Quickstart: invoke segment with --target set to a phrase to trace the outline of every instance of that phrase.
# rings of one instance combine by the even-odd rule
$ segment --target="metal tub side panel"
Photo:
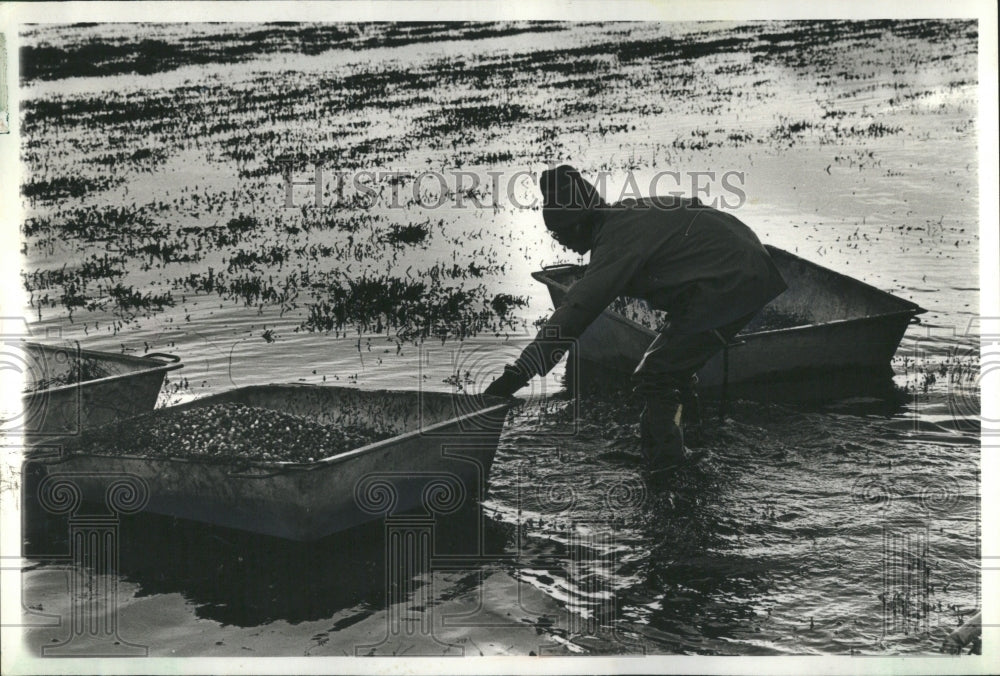
[[[279,536],[298,520],[301,510],[291,498],[295,495],[295,482],[288,472],[265,479],[239,481],[233,477],[225,466],[206,463],[191,463],[173,460],[95,456],[71,456],[64,461],[44,464],[44,471],[49,476],[62,475],[79,488],[84,501],[96,504],[105,502],[108,488],[118,475],[128,474],[139,478],[146,489],[148,501],[142,511]]]
[[[729,383],[737,383],[779,377],[801,376],[853,368],[887,368],[909,322],[909,316],[877,317],[742,336],[744,343],[729,348]],[[700,385],[707,389],[720,387],[723,381],[723,356],[720,351],[698,373]]]
[[[909,323],[909,314],[855,320],[739,336],[743,342],[729,349],[729,385],[757,381],[803,379],[826,373],[852,369],[868,369],[881,375],[890,370],[889,364]],[[606,312],[592,324],[578,342],[581,370],[588,370],[583,379],[598,377],[603,370],[611,377],[627,376],[633,371],[654,335],[651,331]],[[708,395],[721,387],[723,380],[723,355],[720,351],[699,372],[699,389]]]
[[[375,519],[416,510],[429,516],[439,513],[447,513],[481,497],[488,478],[500,433],[491,438],[480,437],[471,442],[456,424],[449,432],[432,437],[409,437],[405,441],[314,471],[298,473],[298,501],[302,512],[294,523],[289,523],[282,536],[302,540],[315,539]]]
[[[733,384],[774,378],[783,380],[845,369],[873,369],[884,375],[912,317],[922,311],[918,306],[777,249],[779,266],[795,280],[813,280],[798,292],[786,292],[773,301],[737,338],[742,344],[731,346],[729,353],[729,383]],[[587,370],[585,381],[606,369],[609,376],[623,376],[632,373],[652,339],[663,318],[642,301],[621,298],[596,320],[578,340],[581,370]],[[546,284],[555,305],[559,304],[565,294],[564,286],[579,272],[579,268],[567,267],[535,274],[536,279]],[[699,371],[699,380],[706,391],[719,388],[723,380],[723,356],[720,352]],[[784,319],[801,320],[802,324],[769,331],[752,331],[755,325],[766,324],[768,308]],[[805,314],[822,314],[826,319],[821,323],[807,324]]]
[[[30,393],[22,397],[25,414],[26,433],[31,436],[43,436],[47,437],[79,434],[82,429],[101,425],[152,411],[155,405],[167,371],[158,369],[124,377],[81,383],[77,385]]]
[[[488,477],[503,424],[503,417],[474,415],[479,434],[471,437],[460,420],[435,428],[432,434],[409,434],[337,460],[301,467],[259,467],[237,472],[229,465],[166,459],[80,455],[41,464],[46,474],[64,474],[79,487],[86,502],[104,503],[107,488],[116,475],[129,474],[140,478],[149,493],[144,511],[295,540],[315,539],[374,519],[424,506],[448,507],[453,495],[457,506],[477,498]],[[395,496],[388,509],[379,509],[381,495]]]
[[[806,324],[825,323],[847,319],[882,316],[899,312],[918,312],[922,310],[913,302],[898,297],[859,280],[772,246],[766,246],[789,288],[769,303],[767,308],[787,316],[804,318]]]

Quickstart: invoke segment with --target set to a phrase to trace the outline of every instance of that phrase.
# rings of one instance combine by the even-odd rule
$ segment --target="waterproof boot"
[[[702,421],[700,401],[696,388],[698,381],[698,376],[693,374],[685,385],[680,388],[680,399],[683,410],[683,427],[686,443],[692,446],[699,446],[702,441]]]
[[[646,398],[644,408],[640,416],[640,426],[641,452],[650,470],[654,471],[673,467],[687,460],[689,454],[685,448],[681,424],[683,412],[679,391],[675,390],[659,396]]]

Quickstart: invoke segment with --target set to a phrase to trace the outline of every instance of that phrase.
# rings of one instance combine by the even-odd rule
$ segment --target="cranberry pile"
[[[84,431],[71,452],[85,454],[124,455],[161,458],[174,457],[225,462],[313,462],[393,436],[393,432],[359,425],[324,425],[310,419],[275,410],[232,403],[225,403],[173,411],[158,411]]]

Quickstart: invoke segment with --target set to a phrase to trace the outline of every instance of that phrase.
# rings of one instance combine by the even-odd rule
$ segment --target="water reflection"
[[[387,606],[386,534],[393,526],[382,519],[312,542],[297,542],[150,514],[139,514],[120,521],[118,574],[122,580],[138,584],[137,597],[179,593],[194,606],[197,617],[235,626],[258,626],[281,620],[292,623],[328,618],[345,609],[358,609],[348,619],[359,620]],[[481,509],[474,505],[435,520],[433,554],[470,557],[502,554],[512,538],[512,528],[482,517]],[[42,513],[36,506],[30,506],[26,522],[26,556],[41,560],[69,553],[67,519]],[[407,588],[416,589],[426,582],[417,579]]]

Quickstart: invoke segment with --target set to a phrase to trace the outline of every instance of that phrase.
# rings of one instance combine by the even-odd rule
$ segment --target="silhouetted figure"
[[[688,459],[692,453],[684,447],[681,423],[682,402],[693,388],[694,373],[727,344],[765,305],[787,288],[773,261],[754,233],[734,216],[701,204],[696,198],[654,197],[608,205],[589,182],[571,167],[563,165],[540,175],[544,223],[557,242],[579,254],[592,253],[584,276],[575,283],[531,345],[485,390],[488,395],[511,396],[534,376],[546,374],[557,363],[550,350],[543,349],[547,337],[577,338],[618,295],[645,299],[652,307],[668,312],[669,318],[649,347],[634,372],[635,391],[644,398],[645,406],[640,418],[641,450],[652,470],[669,469]]]

